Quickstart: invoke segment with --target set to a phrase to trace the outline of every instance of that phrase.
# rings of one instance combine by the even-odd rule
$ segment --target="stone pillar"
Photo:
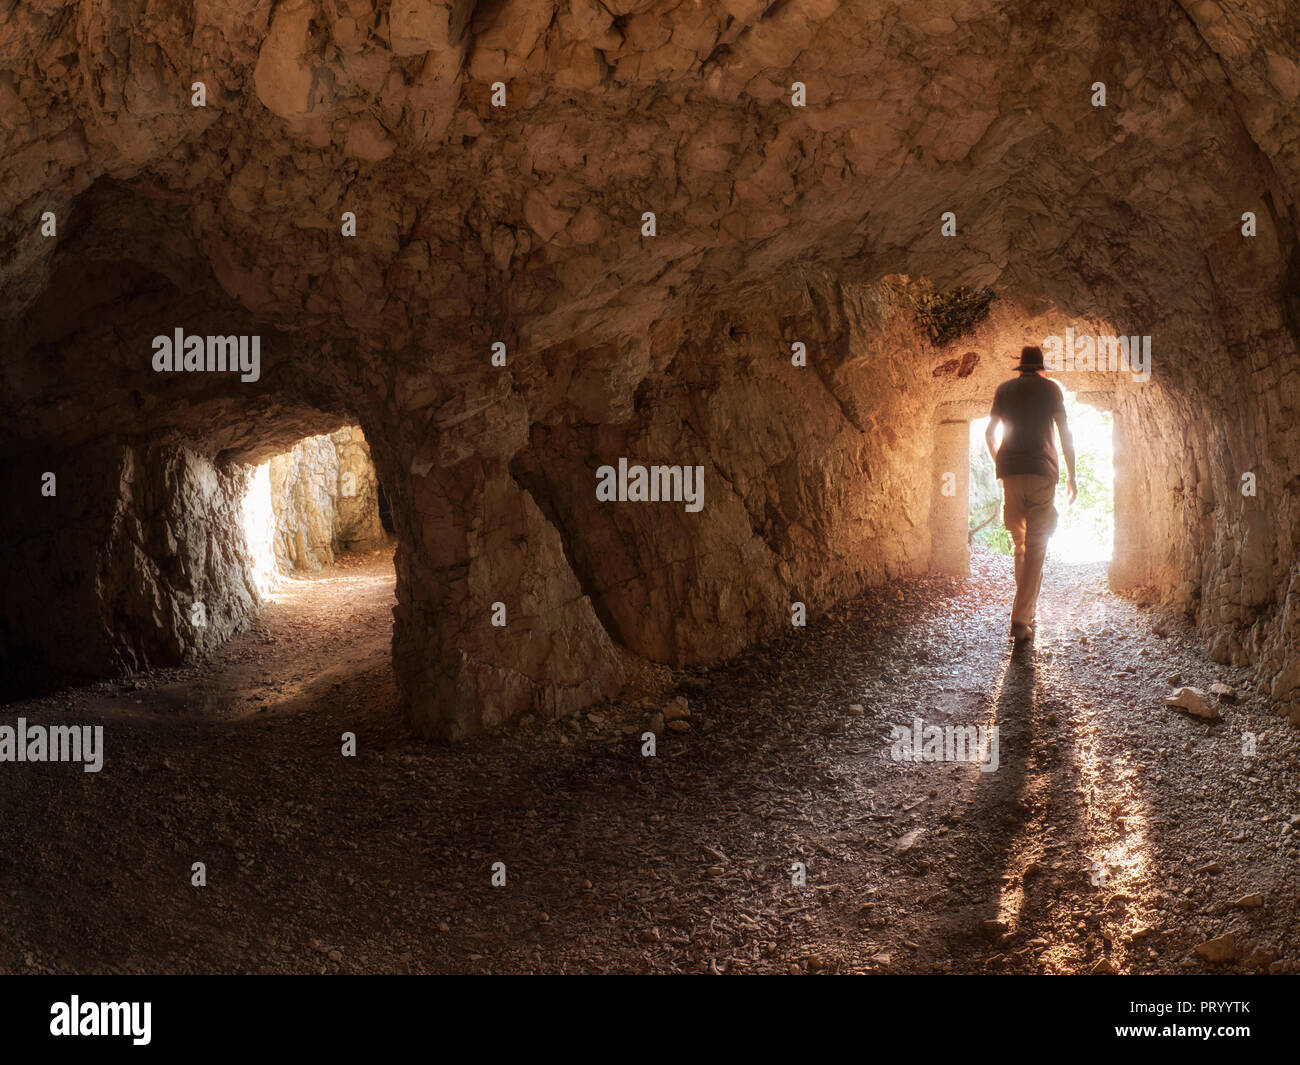
[[[930,569],[935,572],[962,577],[969,576],[968,530],[969,526],[969,421],[945,421],[937,426],[934,439],[930,513],[931,545]]]
[[[471,456],[453,465],[393,469],[384,479],[394,487],[399,537],[396,562],[398,604],[394,612],[394,668],[414,725],[426,737],[451,741],[492,728],[526,711],[549,717],[569,714],[613,695],[622,685],[624,665],[568,564],[560,538],[528,492],[521,490],[502,463]]]

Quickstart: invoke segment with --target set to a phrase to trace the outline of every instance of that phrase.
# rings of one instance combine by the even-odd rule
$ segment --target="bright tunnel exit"
[[[1078,402],[1071,392],[1063,389],[1067,418],[1075,446],[1078,499],[1072,506],[1065,503],[1066,465],[1057,440],[1060,473],[1056,500],[1059,522],[1048,548],[1047,560],[1066,563],[1091,563],[1111,560],[1114,541],[1113,415]],[[970,456],[969,523],[971,541],[1010,557],[1013,546],[1001,516],[1001,487],[983,438],[990,419],[986,417],[971,421],[969,451]]]

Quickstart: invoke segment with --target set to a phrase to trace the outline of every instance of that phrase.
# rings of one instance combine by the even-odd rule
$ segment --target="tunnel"
[[[77,692],[174,681],[258,640],[270,594],[249,529],[259,476],[276,484],[275,578],[309,594],[314,571],[345,579],[349,551],[387,552],[373,571],[382,656],[301,691],[380,700],[388,763],[441,774],[442,759],[509,757],[538,727],[577,737],[631,705],[630,744],[647,709],[663,742],[704,741],[658,704],[700,699],[742,732],[781,700],[743,673],[748,656],[799,646],[812,664],[840,625],[909,604],[994,571],[970,540],[967,444],[1026,344],[1045,348],[1050,378],[1114,422],[1114,553],[1094,594],[1143,625],[1181,634],[1209,680],[1229,678],[1293,779],[1300,692],[1300,548],[1297,532],[1300,377],[1300,15],[1282,4],[1107,0],[1089,5],[731,0],[697,2],[258,0],[239,13],[219,3],[10,3],[0,43],[0,330],[1,548],[8,562],[0,613],[6,712]],[[334,525],[348,461],[364,480],[363,532]],[[872,683],[909,660],[960,665],[972,651],[961,636],[940,653],[918,636]],[[343,708],[303,720],[303,750],[357,729]],[[752,727],[768,738],[802,730],[820,702],[790,696],[791,722]],[[1011,665],[982,707],[1043,682]],[[1293,942],[1256,934],[1269,964],[1299,964]],[[326,517],[312,516],[306,479],[327,467]],[[1153,666],[1147,699],[1157,717],[1174,671]],[[864,702],[835,680],[833,702]]]

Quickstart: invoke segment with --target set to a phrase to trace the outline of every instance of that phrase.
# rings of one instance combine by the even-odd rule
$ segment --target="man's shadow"
[[[1043,869],[1021,880],[1020,874],[1029,854],[1044,851],[1051,839],[1067,832],[1065,790],[1069,788],[1073,747],[1066,758],[1049,757],[1049,747],[1069,738],[1063,710],[1047,689],[1033,642],[1016,642],[1007,657],[989,728],[998,727],[996,771],[978,773],[967,799],[963,819],[952,835],[956,857],[954,867],[962,877],[953,888],[956,894],[951,952],[955,960],[969,951],[971,956],[958,964],[963,969],[980,968],[988,957],[1023,944],[1040,916],[1051,907],[1053,897]],[[1014,943],[1002,942],[997,928],[983,929],[985,921],[1001,921],[1016,933]],[[1052,713],[1059,725],[1047,724]]]

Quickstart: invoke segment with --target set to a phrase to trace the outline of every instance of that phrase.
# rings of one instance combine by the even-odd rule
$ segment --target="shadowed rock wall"
[[[82,450],[53,462],[29,459],[5,465],[6,507],[0,515],[0,535],[12,568],[0,600],[0,645],[7,684],[15,690],[51,688],[62,681],[175,664],[214,648],[245,627],[262,602],[248,564],[242,529],[242,501],[251,471],[244,465],[220,466],[188,449],[128,444]],[[57,467],[53,496],[43,495],[45,465]]]

